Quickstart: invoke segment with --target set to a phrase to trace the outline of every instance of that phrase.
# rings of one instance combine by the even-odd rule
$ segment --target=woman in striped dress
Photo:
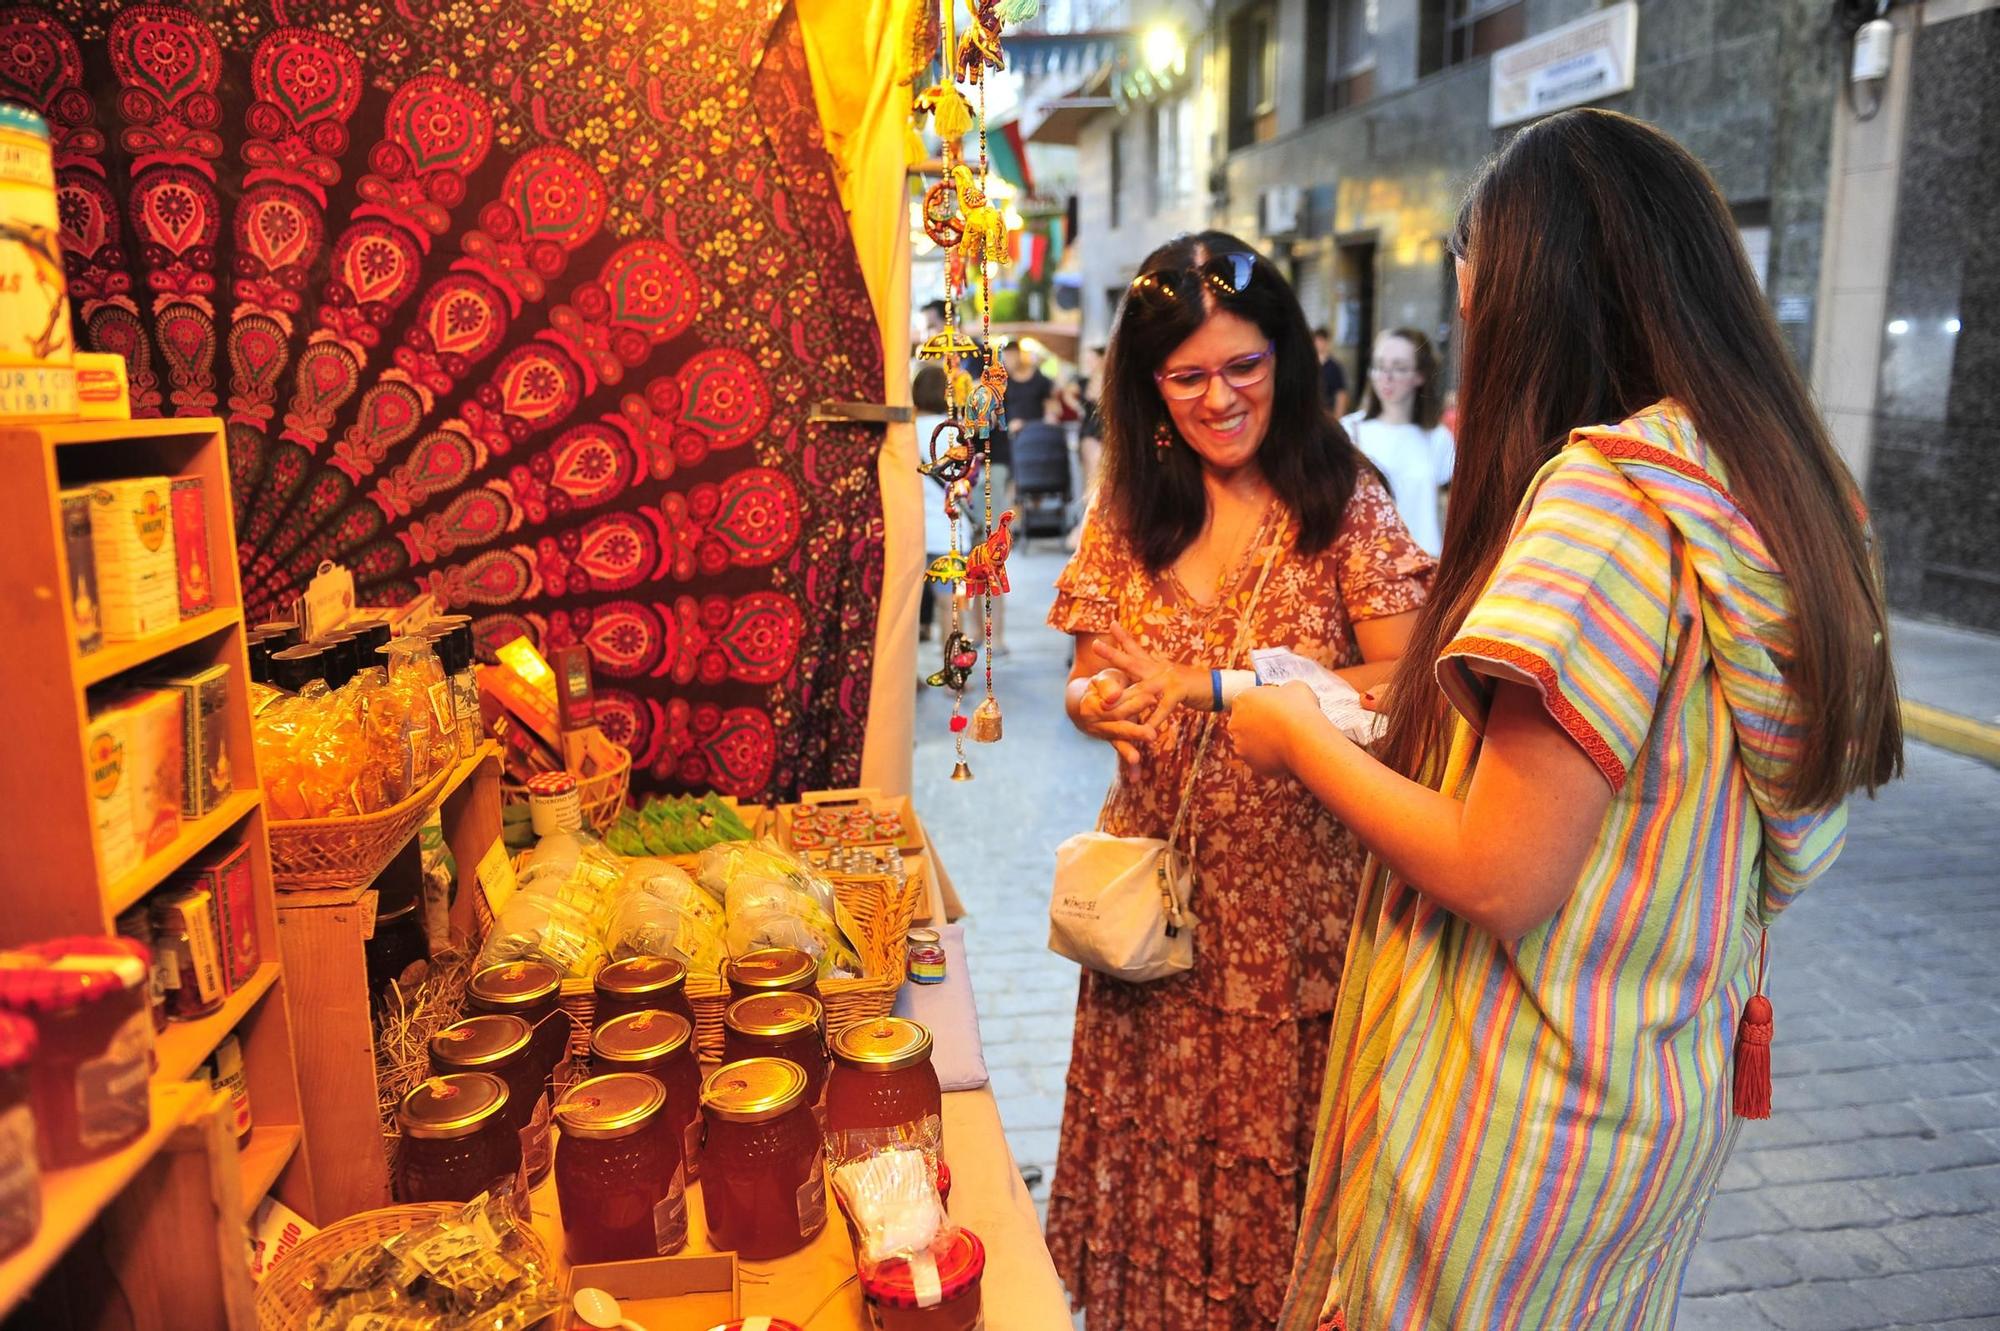
[[[1684,1266],[1735,1134],[1733,1109],[1759,1113],[1760,1089],[1736,1043],[1762,1054],[1771,1034],[1761,988],[1764,928],[1838,853],[1848,792],[1893,778],[1902,756],[1883,609],[1855,487],[1830,445],[1741,251],[1727,208],[1700,164],[1656,130],[1606,111],[1559,114],[1524,131],[1492,163],[1467,204],[1456,238],[1464,326],[1460,453],[1441,571],[1385,701],[1390,727],[1380,759],[1341,738],[1297,685],[1245,693],[1231,718],[1238,752],[1258,771],[1296,775],[1375,855],[1353,927],[1284,1328],[1670,1328]]]

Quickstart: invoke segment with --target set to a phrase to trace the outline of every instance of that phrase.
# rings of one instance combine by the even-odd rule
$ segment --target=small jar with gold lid
[[[835,1033],[830,1043],[832,1066],[827,1085],[826,1117],[829,1138],[835,1159],[855,1159],[888,1145],[919,1146],[936,1159],[941,1157],[941,1087],[931,1062],[932,1036],[924,1025],[901,1017],[886,1016],[853,1023]]]
[[[679,1135],[669,1130],[662,1114],[668,1098],[665,1086],[653,1075],[620,1072],[591,1078],[569,1088],[554,1109],[561,1131],[555,1159],[556,1189],[571,1264],[632,1260],[676,1253],[685,1246],[688,1237],[684,1174]]]
[[[772,946],[748,952],[726,962],[725,976],[732,1001],[760,993],[777,992],[805,993],[820,998],[817,982],[817,964],[810,954],[798,949]]]
[[[696,1020],[685,986],[687,971],[684,964],[673,958],[645,956],[610,962],[599,969],[593,983],[595,1002],[593,1017],[593,1029],[625,1014],[650,1010],[668,1011],[682,1016],[692,1029]]]
[[[807,1102],[817,1110],[822,1104],[829,1067],[823,1038],[824,1009],[819,1000],[805,993],[775,992],[750,995],[732,1002],[724,1013],[723,1056],[724,1063],[763,1057],[784,1058],[800,1066],[807,1076]]]
[[[694,1027],[677,1013],[650,1010],[626,1014],[599,1026],[591,1038],[592,1076],[621,1072],[650,1074],[663,1082],[668,1094],[663,1116],[669,1129],[680,1137],[686,1177],[691,1181],[698,1179],[701,1135],[699,1104],[701,1077],[693,1041]]]
[[[508,1086],[507,1120],[520,1136],[524,1168],[531,1184],[545,1177],[551,1164],[547,1080],[541,1076],[532,1051],[532,1032],[526,1021],[516,1016],[486,1014],[466,1018],[432,1035],[428,1048],[430,1067],[435,1074],[482,1072],[500,1077]]]
[[[709,1236],[717,1250],[736,1250],[744,1260],[766,1260],[789,1254],[806,1245],[826,1223],[826,1202],[820,1132],[807,1101],[805,1071],[785,1059],[755,1058],[726,1064],[709,1075],[703,1086],[702,1109],[705,1126],[703,1197]]]
[[[465,1005],[468,1012],[519,1016],[533,1029],[533,1054],[544,1078],[550,1077],[567,1055],[570,1022],[560,1009],[561,973],[554,965],[538,960],[524,959],[488,966],[475,973],[467,987]]]
[[[506,1117],[508,1090],[504,1080],[486,1072],[433,1076],[409,1090],[398,1107],[398,1124],[401,1134],[393,1175],[394,1198],[400,1203],[466,1202],[486,1190],[513,1188],[521,1172],[521,1143]]]

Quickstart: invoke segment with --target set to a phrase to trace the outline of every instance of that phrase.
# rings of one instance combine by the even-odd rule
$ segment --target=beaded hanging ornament
[[[1004,69],[1001,26],[1034,18],[1037,0],[965,0],[971,19],[961,39],[956,32],[958,0],[939,0],[939,79],[915,98],[916,122],[928,115],[941,144],[940,178],[924,192],[921,216],[926,235],[946,253],[945,330],[925,340],[917,355],[940,361],[947,373],[947,419],[933,431],[918,469],[946,487],[942,501],[950,526],[949,549],[926,570],[926,580],[953,588],[941,667],[925,682],[953,693],[951,727],[957,752],[952,780],[972,779],[964,745],[968,731],[975,742],[999,742],[1003,725],[994,683],[992,648],[994,600],[1010,590],[1005,561],[1011,553],[1013,510],[994,513],[992,453],[994,435],[1005,428],[1004,406],[1007,372],[994,353],[991,332],[993,265],[1005,261],[1008,239],[1006,219],[985,192],[990,164],[985,92],[987,75]],[[977,342],[958,331],[958,311],[968,291],[976,293],[981,335]],[[967,692],[983,654],[984,696],[967,716]],[[984,538],[968,547],[961,523],[977,510]],[[975,357],[981,362],[976,383],[961,392],[960,373],[965,360]],[[965,160],[963,139],[977,128],[977,162]],[[964,620],[976,611],[981,635],[975,644]],[[928,4],[918,32],[932,30]],[[959,84],[974,91],[970,103]]]

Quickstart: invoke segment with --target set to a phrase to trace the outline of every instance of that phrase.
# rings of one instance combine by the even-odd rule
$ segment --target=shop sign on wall
[[[1634,0],[1625,0],[1495,52],[1490,69],[1489,123],[1496,128],[1632,90],[1634,86],[1638,8]]]

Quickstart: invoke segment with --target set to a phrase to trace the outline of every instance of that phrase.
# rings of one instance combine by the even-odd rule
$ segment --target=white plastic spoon
[[[577,1290],[573,1298],[573,1310],[588,1326],[605,1331],[646,1331],[639,1324],[624,1318],[618,1300],[611,1294],[603,1289],[587,1287]]]

